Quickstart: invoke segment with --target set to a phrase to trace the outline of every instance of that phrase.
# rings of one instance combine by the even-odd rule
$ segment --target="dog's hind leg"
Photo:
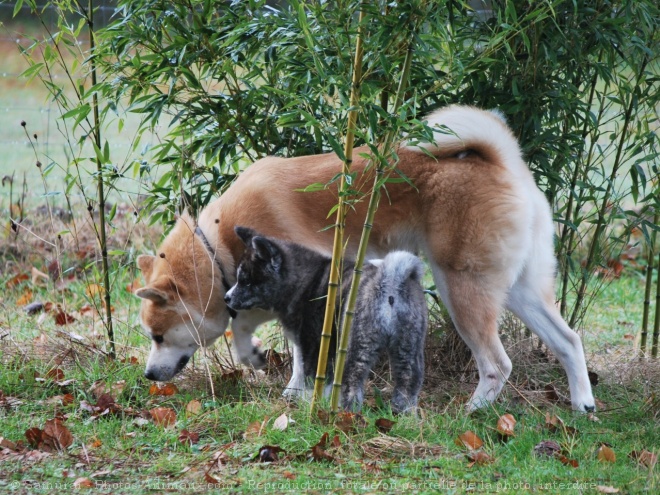
[[[571,401],[573,409],[586,412],[595,410],[595,404],[588,375],[582,343],[579,335],[568,326],[553,303],[554,299],[553,282],[549,279],[525,272],[510,292],[506,307],[522,320],[549,348],[560,361],[567,374],[571,395]],[[549,287],[539,287],[543,280],[548,280]]]
[[[451,316],[457,330],[472,352],[478,368],[479,381],[476,389],[467,405],[470,411],[486,405],[495,400],[509,377],[512,366],[499,337],[497,321],[505,298],[506,290],[503,286],[504,282],[497,277],[450,269],[441,269],[433,265],[433,273],[437,288]]]

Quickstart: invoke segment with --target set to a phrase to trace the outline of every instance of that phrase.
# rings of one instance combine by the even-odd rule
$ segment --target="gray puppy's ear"
[[[279,247],[273,242],[267,238],[260,236],[256,236],[252,238],[252,246],[258,258],[270,263],[277,269],[281,265],[282,255]]]
[[[252,238],[258,235],[256,231],[248,227],[239,226],[235,226],[234,230],[236,234],[243,242],[248,248],[251,244]]]

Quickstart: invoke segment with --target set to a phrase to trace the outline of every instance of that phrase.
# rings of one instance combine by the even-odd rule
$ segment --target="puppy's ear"
[[[144,277],[147,282],[150,277],[153,270],[153,264],[156,256],[146,255],[141,255],[137,257],[137,264],[139,268],[142,272]]]
[[[260,236],[256,236],[252,238],[252,246],[258,258],[271,263],[276,269],[281,265],[282,255],[278,246],[267,238]]]
[[[258,235],[256,231],[250,228],[241,226],[235,226],[234,230],[237,236],[242,240],[245,245],[249,247],[252,241],[252,238]]]

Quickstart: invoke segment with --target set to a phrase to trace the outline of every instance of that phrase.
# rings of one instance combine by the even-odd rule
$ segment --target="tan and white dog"
[[[430,114],[428,124],[452,130],[436,133],[434,144],[401,143],[397,167],[415,186],[402,182],[388,184],[373,226],[368,257],[375,258],[397,249],[424,253],[429,260],[436,286],[459,332],[472,351],[478,367],[479,383],[467,406],[472,410],[496,399],[511,372],[511,364],[498,335],[498,318],[505,307],[514,313],[549,346],[567,372],[573,408],[586,412],[595,409],[581,339],[564,321],[555,306],[554,280],[556,272],[551,209],[520,154],[519,144],[500,115],[470,107],[451,106]],[[141,255],[137,260],[147,284],[135,293],[142,298],[141,322],[153,340],[145,375],[152,380],[167,380],[181,370],[199,346],[208,346],[225,332],[230,316],[222,296],[235,281],[235,267],[245,246],[233,231],[236,225],[249,226],[265,235],[292,241],[329,254],[334,234],[327,214],[337,202],[336,188],[301,193],[309,184],[329,182],[341,169],[342,163],[334,153],[293,158],[265,158],[248,167],[225,193],[202,211],[197,222],[186,215],[179,219],[154,256]],[[262,366],[263,356],[251,338],[257,325],[274,317],[265,311],[239,312],[232,322],[235,350],[242,363]],[[365,215],[366,201],[357,203],[346,218],[347,256],[355,255]],[[356,149],[352,170],[359,174],[355,187],[366,190],[372,183],[373,168],[365,170],[367,149]]]

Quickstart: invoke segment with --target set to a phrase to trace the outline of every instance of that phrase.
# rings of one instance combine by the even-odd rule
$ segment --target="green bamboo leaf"
[[[22,1],[24,0],[16,0],[16,2],[14,6],[13,13],[12,17],[16,17],[19,12],[22,8],[24,2]]]
[[[45,67],[45,64],[41,62],[32,62],[30,66],[18,76],[21,78],[26,78],[31,81],[35,76],[39,74],[41,70]]]

